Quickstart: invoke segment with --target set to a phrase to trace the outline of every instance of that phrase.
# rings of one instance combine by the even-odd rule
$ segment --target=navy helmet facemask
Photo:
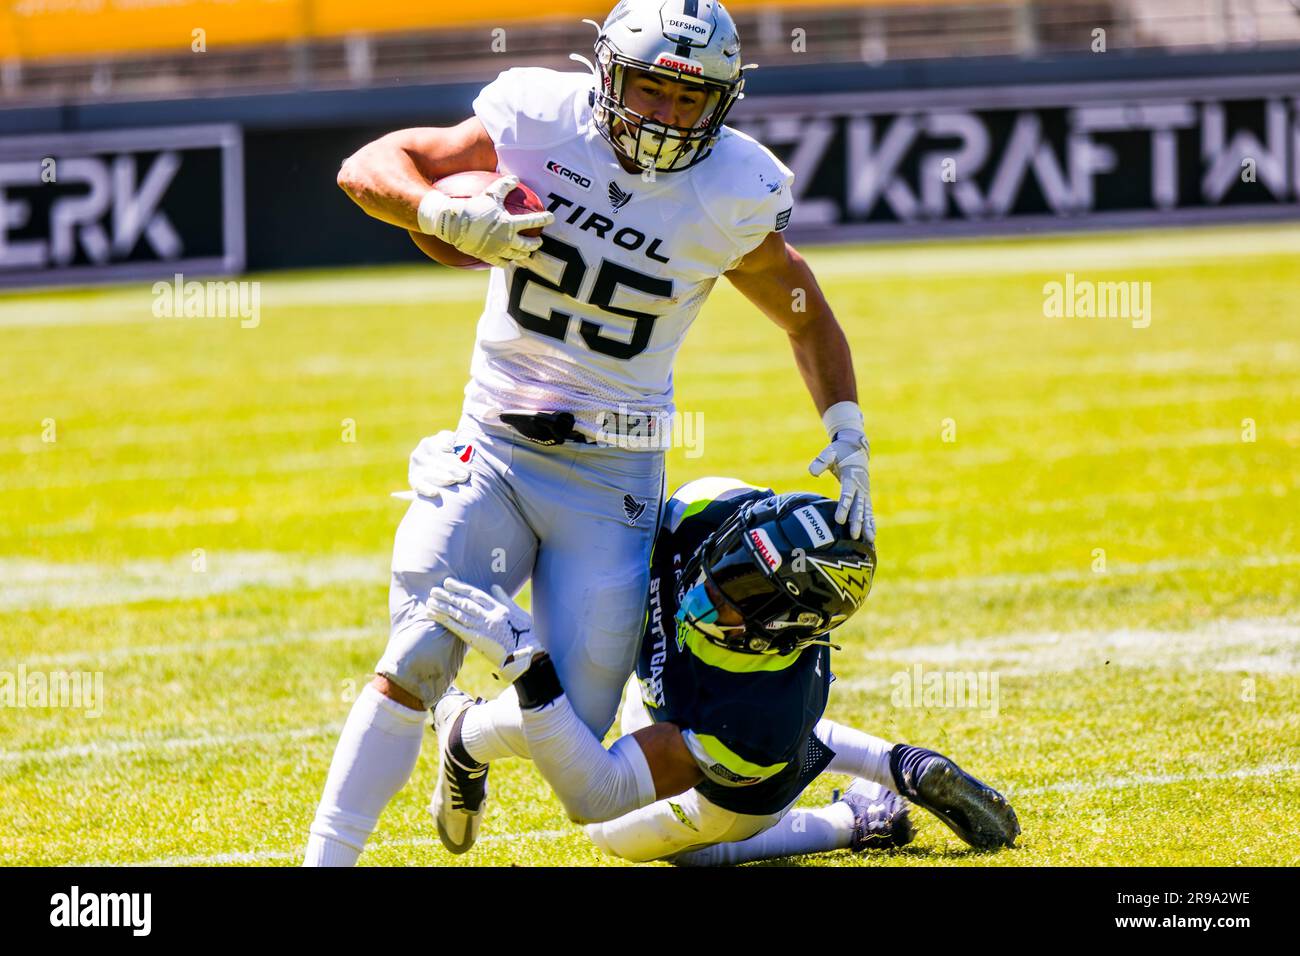
[[[834,523],[835,502],[811,493],[775,495],[744,505],[702,544],[684,567],[677,619],[720,646],[743,653],[791,653],[817,641],[856,612],[870,591],[877,560],[873,546],[849,537],[844,526]],[[718,621],[724,605],[743,620],[743,625],[724,626]]]

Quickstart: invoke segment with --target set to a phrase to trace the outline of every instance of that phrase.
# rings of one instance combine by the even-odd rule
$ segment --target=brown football
[[[430,258],[442,264],[456,268],[477,269],[490,268],[487,264],[462,252],[449,244],[431,235],[412,230],[408,232],[418,248]],[[450,175],[436,181],[432,186],[452,198],[469,198],[480,194],[503,174],[489,171],[467,171]],[[505,198],[505,208],[511,213],[517,214],[546,211],[540,198],[525,184],[521,183]],[[541,229],[524,230],[523,235],[541,236]]]

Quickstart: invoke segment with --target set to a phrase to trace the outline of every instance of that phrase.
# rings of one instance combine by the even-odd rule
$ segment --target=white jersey
[[[765,147],[743,133],[724,127],[710,156],[689,170],[657,174],[653,180],[624,170],[592,121],[593,76],[533,68],[509,69],[482,90],[472,106],[496,146],[500,172],[518,175],[557,217],[545,231],[543,247],[527,265],[491,269],[486,305],[479,323],[464,411],[480,421],[497,422],[502,410],[572,411],[578,430],[590,435],[609,434],[611,413],[652,418],[664,423],[673,412],[673,366],[676,353],[714,283],[774,231],[784,230],[791,214],[793,173]]]

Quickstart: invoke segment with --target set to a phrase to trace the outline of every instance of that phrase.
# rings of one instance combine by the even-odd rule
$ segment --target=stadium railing
[[[340,88],[489,78],[508,65],[556,65],[592,44],[593,30],[581,17],[602,18],[610,3],[548,0],[543,18],[525,17],[539,8],[533,0],[488,0],[459,8],[386,0],[357,4],[343,0],[192,0],[179,4],[91,5],[34,0],[0,7],[0,105],[202,95],[212,92]],[[880,63],[934,58],[1015,55],[1026,57],[1095,50],[1099,34],[1107,52],[1127,50],[1205,51],[1300,45],[1300,9],[1289,0],[1163,0],[1158,4],[1127,0],[731,0],[750,61],[771,65],[798,63]]]

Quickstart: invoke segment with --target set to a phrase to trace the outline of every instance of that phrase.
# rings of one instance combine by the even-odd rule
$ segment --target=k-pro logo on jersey
[[[550,172],[573,183],[585,191],[590,191],[592,184],[592,179],[574,170],[568,168],[554,160],[547,160],[546,169]]]

